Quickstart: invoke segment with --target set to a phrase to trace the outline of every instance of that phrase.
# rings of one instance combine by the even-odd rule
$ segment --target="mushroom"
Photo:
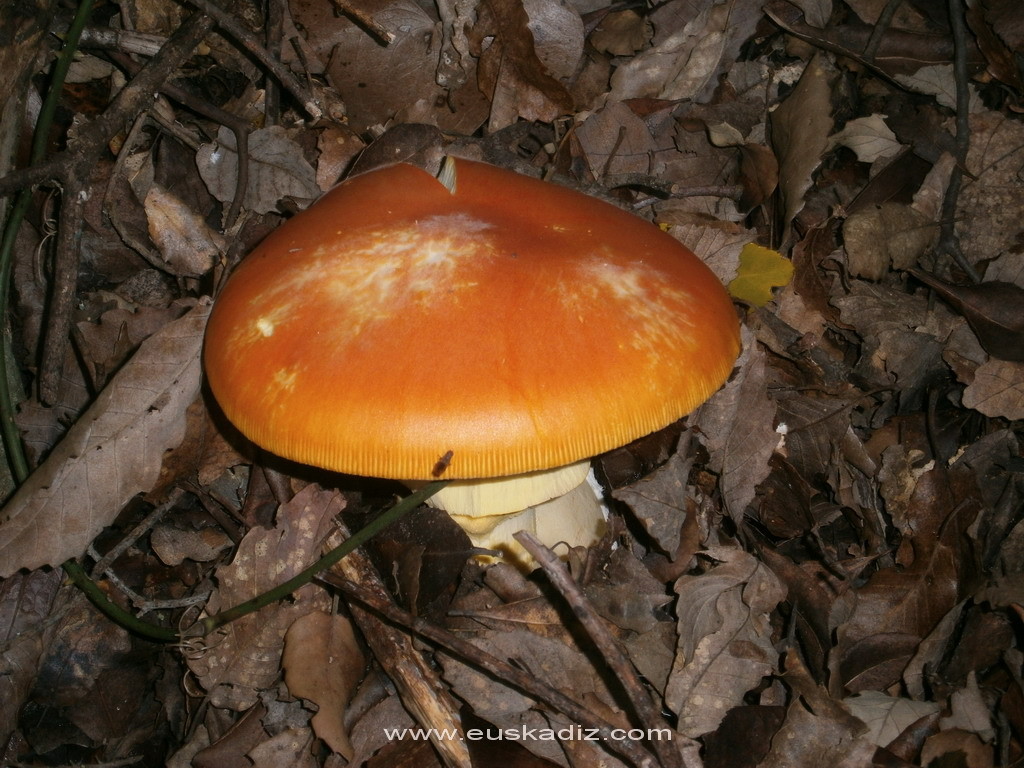
[[[691,252],[659,228],[612,205],[562,187],[477,162],[448,159],[441,181],[418,167],[398,163],[348,179],[272,233],[235,270],[215,303],[206,333],[205,366],[210,388],[228,419],[252,442],[287,459],[339,472],[418,483],[444,478],[454,480],[432,500],[461,523],[475,544],[525,564],[527,558],[510,534],[525,527],[547,544],[590,545],[605,526],[599,502],[587,479],[590,458],[668,425],[704,402],[728,377],[739,350],[738,322],[730,299],[713,273]]]

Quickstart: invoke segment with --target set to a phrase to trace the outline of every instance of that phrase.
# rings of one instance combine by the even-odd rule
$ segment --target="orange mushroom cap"
[[[453,193],[422,169],[401,163],[349,179],[272,233],[234,272],[213,308],[206,335],[205,364],[211,390],[228,418],[253,442],[285,458],[345,473],[408,480],[432,480],[440,459],[450,454],[443,478],[482,478],[518,474],[569,464],[619,446],[673,422],[703,402],[728,377],[739,350],[738,322],[730,300],[714,274],[684,246],[651,224],[613,206],[574,191],[480,163],[458,159]]]

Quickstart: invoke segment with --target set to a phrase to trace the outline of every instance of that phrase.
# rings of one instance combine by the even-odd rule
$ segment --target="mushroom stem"
[[[464,529],[475,547],[500,553],[501,558],[525,570],[532,570],[536,563],[512,535],[525,529],[550,547],[563,542],[570,547],[588,546],[599,540],[605,529],[606,513],[600,490],[587,461],[548,470],[503,478],[453,482],[429,500],[428,504],[444,510]],[[406,483],[415,488],[418,483]]]

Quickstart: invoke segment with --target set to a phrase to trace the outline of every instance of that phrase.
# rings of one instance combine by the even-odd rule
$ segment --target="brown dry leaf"
[[[772,140],[779,162],[780,191],[784,202],[785,241],[789,236],[789,229],[794,219],[804,206],[804,197],[813,184],[813,175],[818,168],[827,149],[833,125],[831,98],[832,83],[836,75],[835,67],[825,55],[818,53],[809,61],[796,87],[771,115]]]
[[[926,766],[941,765],[954,762],[965,768],[992,768],[995,764],[992,745],[983,743],[975,734],[956,729],[942,731],[928,737],[921,750],[921,764]]]
[[[1024,363],[991,358],[976,370],[973,381],[965,390],[963,396],[963,404],[991,417],[1018,420],[1024,418]]]
[[[846,249],[848,266],[851,274],[878,282],[893,269],[904,270],[913,266],[933,245],[938,233],[938,227],[909,206],[899,203],[888,202],[859,210],[848,217],[843,224],[843,238]]]
[[[318,768],[319,763],[313,752],[314,734],[308,729],[288,728],[272,737],[251,750],[247,754],[251,761],[252,768]]]
[[[769,615],[786,596],[785,589],[773,573],[751,555],[739,549],[715,546],[705,553],[719,563],[702,575],[681,577],[676,583],[679,642],[676,659],[665,691],[665,702],[679,717],[678,731],[693,739],[715,730],[728,710],[741,703],[745,694],[776,669],[778,655],[774,648]]]
[[[140,307],[134,311],[120,308],[110,310],[102,314],[98,323],[79,322],[76,327],[84,344],[82,355],[92,367],[94,379],[99,382],[105,381],[110,374],[118,369],[128,356],[140,343],[183,314],[190,307],[180,302],[174,302],[168,307]]]
[[[315,171],[303,155],[302,149],[290,136],[286,128],[276,125],[254,131],[248,136],[249,176],[243,204],[246,209],[260,214],[275,211],[281,198],[290,197],[301,205],[307,205],[320,195]],[[234,135],[228,128],[221,126],[216,142],[201,146],[196,155],[196,162],[201,176],[213,196],[224,203],[231,203],[236,193],[238,159]]]
[[[788,768],[817,765],[833,768],[872,768],[876,747],[865,735],[867,728],[859,719],[853,716],[814,682],[795,654],[787,654],[785,680],[798,698],[789,705],[783,725],[771,740],[771,748],[766,758],[758,764],[758,768]]]
[[[879,691],[867,691],[844,699],[842,703],[853,715],[865,723],[870,729],[864,736],[878,746],[885,747],[920,718],[941,711],[941,706],[934,702],[916,701],[906,698],[891,696]]]
[[[393,694],[383,698],[365,711],[353,724],[351,730],[351,739],[354,749],[353,757],[348,764],[355,766],[361,766],[368,763],[372,756],[380,752],[389,745],[394,743],[393,739],[387,738],[386,729],[393,728],[399,729],[416,727],[416,723],[402,704],[400,698]]]
[[[231,545],[231,540],[222,530],[215,528],[203,528],[199,530],[183,529],[172,524],[162,524],[155,527],[150,536],[150,546],[163,563],[173,566],[179,565],[187,559],[199,562],[209,562],[215,559]]]
[[[627,56],[641,49],[649,40],[651,36],[650,22],[635,11],[626,10],[608,13],[589,36],[589,42],[597,51],[619,56]]]
[[[1018,237],[1021,229],[1020,180],[1019,172],[1024,154],[1024,125],[997,113],[988,111],[970,117],[970,147],[966,163],[971,176],[965,175],[957,212],[957,230],[961,237],[964,251],[973,263],[982,264],[1009,250]]]
[[[0,733],[7,734],[13,733],[17,725],[20,710],[32,689],[46,645],[44,634],[52,605],[64,575],[59,571],[38,570],[25,574],[16,574],[0,583],[0,625],[6,634],[0,650]]]
[[[839,308],[841,321],[857,329],[863,340],[862,356],[856,368],[860,374],[881,386],[888,386],[894,381],[905,391],[913,391],[932,374],[946,371],[941,358],[943,344],[959,321],[943,307],[937,306],[929,311],[926,299],[884,286],[857,281],[852,283],[848,294],[832,299],[832,304]]]
[[[318,709],[311,722],[315,734],[349,761],[354,754],[344,720],[346,708],[363,674],[365,663],[365,657],[356,639],[351,621],[345,616],[318,611],[297,619],[288,630],[285,636],[282,664],[285,671],[285,681],[291,694],[314,702]]]
[[[665,585],[653,577],[647,569],[629,549],[619,548],[611,554],[601,580],[590,583],[584,588],[587,598],[599,614],[616,626],[640,635],[650,632],[660,623],[654,612],[670,603],[672,598],[665,594]]]
[[[188,664],[213,706],[244,710],[256,703],[259,692],[271,686],[278,677],[285,633],[294,621],[311,612],[325,610],[329,601],[322,589],[307,584],[285,601],[281,601],[226,625],[201,643],[194,644],[188,655]],[[343,505],[341,494],[310,485],[278,509],[275,529],[254,528],[244,537],[232,562],[217,569],[218,590],[211,596],[205,610],[207,615],[213,615],[259,595],[296,575],[319,558],[321,545]]]
[[[476,85],[472,59],[460,59],[468,71],[459,75],[465,82],[452,84],[450,91],[438,84],[437,79],[442,50],[442,24],[420,5],[410,0],[390,0],[386,2],[363,2],[350,4],[372,20],[375,26],[393,39],[386,46],[363,27],[344,19],[320,25],[317,8],[302,8],[300,17],[306,25],[318,23],[322,31],[313,32],[319,45],[333,48],[327,71],[329,80],[347,104],[349,125],[357,132],[392,123],[430,123],[447,130],[470,134],[487,118],[487,101]]]
[[[996,737],[996,730],[988,704],[984,701],[984,695],[978,684],[975,671],[971,670],[968,674],[966,685],[953,693],[950,697],[949,705],[952,711],[950,715],[941,719],[940,724],[943,730],[955,728],[976,734],[985,742],[990,742]]]
[[[687,515],[688,497],[686,484],[691,462],[676,453],[660,468],[630,486],[613,491],[612,496],[628,505],[635,516],[661,551],[672,556],[679,546],[683,521]]]
[[[936,627],[957,602],[962,580],[967,577],[970,553],[963,534],[977,516],[981,503],[972,477],[962,470],[947,470],[940,468],[930,470],[920,477],[907,507],[914,514],[905,522],[908,527],[897,555],[898,565],[881,569],[872,574],[867,583],[855,591],[856,604],[848,620],[837,629],[838,643],[835,656],[854,673],[858,664],[851,659],[858,654],[858,643],[874,643],[871,663],[876,666],[887,659],[893,664],[885,673],[895,682],[906,665],[913,647]]]
[[[587,657],[563,641],[545,638],[526,630],[517,629],[510,631],[490,631],[473,638],[472,642],[496,657],[507,660],[527,670],[534,676],[579,701],[590,701],[592,708],[614,708],[614,699],[602,678],[602,674]],[[441,653],[440,658],[445,678],[450,684],[454,693],[466,702],[478,716],[500,728],[558,728],[570,725],[563,717],[538,711],[535,701],[455,658]],[[561,749],[556,740],[542,740],[534,738],[518,741],[532,752],[561,764]],[[608,766],[619,766],[619,761],[600,751]]]
[[[664,5],[653,16],[656,33],[653,47],[641,52],[618,67],[613,76],[609,100],[620,101],[635,98],[653,98],[671,100],[691,99],[702,102],[713,91],[719,75],[735,61],[741,45],[750,36],[760,17],[760,3],[754,0],[701,0],[697,2]]]
[[[719,484],[727,513],[739,524],[747,507],[754,497],[756,487],[769,473],[768,461],[779,442],[779,436],[772,427],[776,406],[767,396],[765,378],[765,352],[754,342],[748,329],[744,327],[742,333],[744,347],[734,377],[697,412],[695,422],[711,455],[709,467],[720,475]]]
[[[483,0],[478,10],[478,24],[474,27],[472,40],[475,51],[479,52],[478,74],[481,91],[491,96],[491,109],[488,130],[494,132],[514,123],[517,119],[549,121],[572,111],[572,98],[565,86],[549,72],[539,55],[530,26],[530,18],[521,0]],[[484,39],[490,36],[494,38],[490,45],[484,45]]]
[[[579,68],[584,46],[585,29],[582,19],[572,4],[561,0],[522,0],[528,19],[528,29],[533,38],[533,45],[539,60],[549,75],[561,81],[565,81],[573,76]]]
[[[894,156],[903,149],[895,134],[884,122],[884,115],[874,114],[846,122],[842,130],[830,136],[830,144],[844,146],[854,151],[860,162],[873,163],[877,160]]]
[[[52,567],[80,554],[133,496],[152,487],[159,479],[164,451],[177,446],[185,434],[185,411],[200,392],[200,348],[210,302],[202,299],[191,311],[145,341],[130,361],[121,369],[45,461],[28,479],[0,512],[0,576],[6,577],[20,568]]]
[[[170,273],[180,277],[199,277],[207,272],[226,249],[226,239],[206,224],[203,217],[175,195],[155,183],[146,195],[144,203],[149,225],[150,238],[157,247]]]
[[[927,285],[964,316],[977,336],[980,344],[993,357],[1016,362],[1024,362],[1024,288],[1014,283],[995,280],[991,280],[972,285],[956,285],[945,282],[928,273],[914,269],[909,273]]]
[[[607,175],[631,173],[646,174],[651,171],[651,157],[657,146],[646,123],[625,104],[617,101],[589,115],[585,121],[577,126],[574,134],[593,177],[598,180]]]

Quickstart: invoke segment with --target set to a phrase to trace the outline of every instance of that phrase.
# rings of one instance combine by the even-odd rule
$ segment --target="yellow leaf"
[[[772,288],[788,285],[793,273],[793,264],[778,252],[749,242],[740,252],[740,265],[735,279],[729,283],[728,290],[733,297],[756,307],[765,306],[772,298]]]

